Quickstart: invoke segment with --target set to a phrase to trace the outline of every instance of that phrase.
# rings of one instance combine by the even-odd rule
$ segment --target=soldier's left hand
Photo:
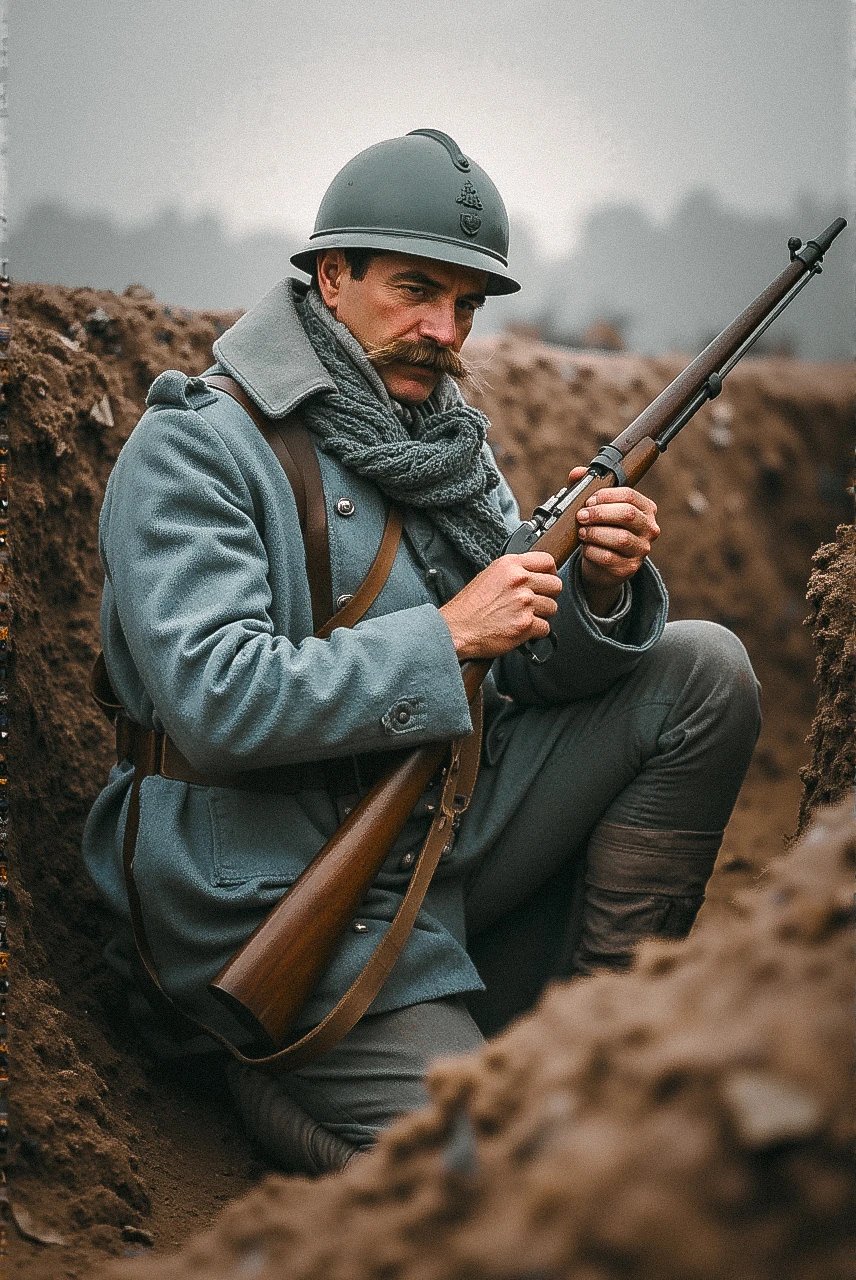
[[[598,615],[607,614],[618,597],[622,584],[638,572],[660,532],[656,519],[657,506],[650,498],[629,487],[616,487],[599,490],[577,514],[579,535],[583,550],[581,568],[583,583],[590,608]],[[577,467],[570,472],[569,481],[572,485],[585,474],[587,468]]]

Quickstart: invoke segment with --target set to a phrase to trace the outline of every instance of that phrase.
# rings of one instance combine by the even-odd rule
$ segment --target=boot
[[[704,892],[724,834],[722,830],[710,832],[657,830],[600,822],[589,837],[586,863],[584,899],[578,939],[570,966],[572,975],[588,975],[599,969],[623,969],[631,966],[633,949],[642,939],[652,937],[679,939],[687,935],[704,900]]]
[[[318,1176],[342,1171],[351,1159],[360,1149],[318,1124],[288,1095],[277,1077],[250,1066],[231,1061],[226,1068],[228,1084],[247,1131],[269,1158],[285,1172]]]

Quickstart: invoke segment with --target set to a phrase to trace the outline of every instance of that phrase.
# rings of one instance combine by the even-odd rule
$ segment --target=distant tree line
[[[492,300],[477,322],[483,334],[517,324],[561,345],[596,345],[599,333],[638,351],[695,350],[722,327],[787,263],[786,240],[795,233],[810,239],[843,210],[806,198],[792,211],[762,217],[730,208],[705,189],[689,194],[666,220],[658,221],[633,202],[603,205],[589,214],[574,250],[560,260],[545,257],[523,226],[512,230],[512,265],[525,286],[520,294]],[[14,279],[121,290],[132,283],[142,283],[164,302],[194,308],[246,308],[291,269],[288,258],[303,242],[298,236],[272,231],[233,235],[215,213],[196,215],[170,207],[141,222],[127,223],[49,202],[31,206],[9,229],[10,270]],[[853,356],[853,254],[846,242],[856,227],[833,245],[822,280],[812,284],[765,337],[765,347],[815,359],[841,359]]]

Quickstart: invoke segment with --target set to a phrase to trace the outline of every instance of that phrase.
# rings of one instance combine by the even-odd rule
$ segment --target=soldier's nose
[[[433,341],[442,346],[452,346],[455,342],[457,337],[454,304],[447,308],[435,308],[423,319],[420,325],[420,336]]]

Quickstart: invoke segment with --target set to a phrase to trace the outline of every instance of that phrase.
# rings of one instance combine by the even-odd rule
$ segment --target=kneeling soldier
[[[544,552],[500,556],[519,511],[485,441],[488,422],[457,389],[468,372],[460,353],[485,297],[518,289],[507,268],[508,221],[501,197],[486,174],[439,131],[421,129],[358,154],[331,182],[307,248],[292,260],[312,281],[281,281],[213,345],[216,364],[203,379],[170,370],[159,377],[110,477],[102,513],[104,687],[119,710],[119,759],[88,820],[84,849],[88,868],[119,921],[113,960],[128,978],[142,972],[138,950],[176,1005],[240,1046],[247,1034],[207,985],[327,841],[397,752],[470,734],[473,726],[459,665],[466,658],[495,659],[486,687],[480,769],[468,809],[445,850],[400,956],[365,1016],[328,1053],[278,1078],[233,1062],[229,1082],[251,1132],[282,1167],[318,1171],[341,1167],[398,1116],[424,1104],[422,1076],[431,1057],[468,1050],[529,1005],[549,977],[624,966],[641,937],[683,937],[695,917],[758,733],[758,689],[744,649],[730,632],[707,622],[666,623],[667,593],[647,554],[659,533],[654,503],[631,488],[604,490],[580,515],[581,546],[561,572]],[[318,1024],[357,978],[397,911],[438,802],[439,779],[423,795],[297,1022],[297,1035]],[[323,627],[357,595],[382,542],[391,510],[404,526],[382,586],[354,626]],[[132,998],[151,1039],[169,1051],[168,1029],[139,987]],[[536,667],[519,647],[553,630],[553,660]]]

